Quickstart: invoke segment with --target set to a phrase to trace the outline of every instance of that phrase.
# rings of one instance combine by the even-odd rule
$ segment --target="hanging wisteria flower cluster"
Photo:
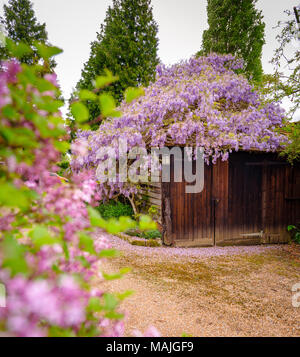
[[[142,147],[157,147],[181,145],[194,145],[204,149],[204,156],[207,163],[215,163],[217,159],[227,160],[233,150],[250,150],[275,151],[288,142],[287,138],[276,130],[284,124],[284,111],[278,103],[270,103],[264,102],[259,93],[255,91],[244,76],[235,73],[244,66],[242,62],[229,55],[220,55],[212,54],[206,57],[192,58],[187,61],[168,67],[161,65],[157,67],[157,80],[145,90],[145,95],[128,104],[125,100],[120,107],[123,116],[109,119],[102,123],[96,132],[79,132],[77,142],[88,147],[87,155],[74,157],[72,164],[74,170],[97,167],[101,162],[97,157],[97,152],[100,147],[113,146],[118,154],[118,142],[120,138],[127,141],[128,150],[135,146]],[[103,198],[107,196],[112,197],[117,191],[128,196],[138,191],[136,186],[129,183],[113,182],[108,182],[100,185],[100,193]]]

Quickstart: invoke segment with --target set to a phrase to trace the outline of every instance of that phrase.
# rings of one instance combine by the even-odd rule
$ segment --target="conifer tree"
[[[36,17],[31,1],[27,0],[9,0],[8,5],[4,5],[3,9],[4,11],[4,16],[0,19],[6,36],[10,39],[17,43],[22,42],[32,47],[35,41],[46,44],[48,40],[48,35],[46,31],[46,23],[40,24]],[[35,50],[31,55],[27,55],[21,58],[20,61],[29,64],[36,63],[39,59],[38,53]],[[3,46],[0,50],[0,59],[4,59],[7,58],[6,50]],[[55,62],[51,60],[51,68],[55,67]]]
[[[119,103],[122,99],[124,90],[129,87],[146,86],[155,78],[155,70],[159,61],[157,56],[158,42],[157,34],[158,30],[158,26],[154,20],[152,11],[151,0],[113,0],[113,5],[108,8],[104,23],[101,27],[100,33],[97,33],[97,40],[92,42],[90,58],[84,66],[81,78],[77,85],[77,90],[82,89],[92,89],[95,77],[103,74],[106,69],[110,70],[114,75],[120,79],[105,89],[110,92]],[[91,119],[96,118],[99,114],[99,110],[97,105],[93,103],[88,103]]]
[[[262,48],[265,42],[264,35],[265,26],[263,19],[262,12],[254,8],[258,0],[208,0],[207,7],[208,22],[209,28],[203,34],[201,54],[206,54],[211,52],[215,52],[221,54],[230,53],[243,58],[245,65],[245,71],[248,77],[252,77],[254,81],[260,81],[263,73],[261,60],[262,54]]]

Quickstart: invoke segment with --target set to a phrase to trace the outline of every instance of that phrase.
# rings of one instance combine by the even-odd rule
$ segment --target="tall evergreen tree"
[[[122,99],[124,90],[129,87],[138,86],[142,85],[147,86],[155,77],[155,70],[159,60],[157,55],[158,45],[158,37],[157,39],[158,26],[154,20],[152,11],[151,0],[113,0],[113,5],[108,8],[104,24],[101,27],[100,33],[97,33],[97,40],[92,42],[90,58],[84,66],[81,78],[77,85],[76,89],[93,89],[92,83],[95,77],[104,73],[105,69],[109,70],[115,75],[120,79],[104,90],[109,91],[119,103]],[[96,118],[99,114],[98,106],[93,103],[88,103],[91,119]]]
[[[202,53],[215,52],[221,54],[230,53],[243,58],[245,65],[245,71],[248,77],[252,77],[254,81],[260,81],[263,73],[261,60],[262,54],[262,48],[265,42],[264,38],[265,34],[265,26],[263,19],[262,12],[254,8],[258,0],[208,0],[207,6],[207,10],[209,29],[203,32],[202,47]]]
[[[47,43],[48,37],[46,30],[46,23],[40,24],[37,19],[31,1],[27,0],[9,0],[8,5],[4,5],[4,17],[0,19],[4,28],[6,36],[15,42],[22,42],[32,47],[33,43],[36,41],[43,43]],[[27,55],[21,58],[21,62],[31,64],[38,61],[39,57],[35,50],[32,55]],[[0,50],[0,59],[7,57],[6,49],[2,47]],[[51,67],[55,67],[55,61],[51,62]]]

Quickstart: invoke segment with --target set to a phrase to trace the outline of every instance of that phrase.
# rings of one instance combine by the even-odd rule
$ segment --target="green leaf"
[[[121,112],[115,110],[116,106],[114,98],[109,94],[103,93],[105,94],[101,94],[99,98],[101,112],[104,117],[119,117],[121,116]]]
[[[51,138],[58,137],[64,134],[64,130],[61,128],[55,127],[57,128],[50,127],[50,123],[49,116],[47,119],[49,120],[45,120],[45,118],[41,116],[36,115],[32,120],[33,122],[39,130],[40,133],[42,138]]]
[[[108,293],[106,293],[103,295],[104,301],[104,309],[107,310],[113,310],[117,307],[119,302],[117,298],[112,294]]]
[[[292,231],[293,230],[297,228],[293,225],[289,225],[287,228],[288,231]]]
[[[37,81],[39,78],[36,73],[37,69],[36,67],[28,66],[24,64],[22,64],[22,70],[18,75],[19,80],[23,82],[24,85],[28,85],[28,83],[35,85],[36,85]]]
[[[11,236],[6,236],[4,240],[1,245],[3,252],[3,256],[2,267],[10,269],[12,275],[22,274],[27,275],[29,272],[28,266],[25,257],[25,250],[24,246],[19,244],[16,239]]]
[[[87,311],[90,312],[98,312],[103,310],[103,306],[102,305],[99,297],[91,297],[89,300],[87,307]]]
[[[89,207],[87,208],[91,225],[97,227],[103,228],[105,229],[107,225],[107,222],[102,218],[98,212],[98,211],[91,207]]]
[[[34,245],[39,250],[42,246],[47,245],[52,245],[56,244],[61,243],[61,240],[52,236],[52,235],[48,230],[46,226],[40,225],[38,225],[34,227],[34,229],[29,233],[29,237],[31,238]]]
[[[84,101],[85,100],[89,100],[94,101],[98,99],[96,98],[98,98],[96,94],[88,90],[84,89],[79,92],[79,98]]]
[[[46,111],[50,113],[57,113],[60,107],[61,108],[63,106],[63,102],[58,100],[55,100],[51,99],[51,100],[43,102],[38,105],[39,109],[45,110]]]
[[[157,224],[148,216],[144,215],[142,215],[139,220],[139,228],[142,230],[152,230],[157,228]]]
[[[17,117],[17,113],[15,109],[10,105],[6,105],[6,106],[2,108],[2,110],[3,116],[9,119],[15,119]]]
[[[70,257],[70,255],[68,245],[66,241],[65,242],[64,240],[62,245],[66,260],[69,261]]]
[[[93,255],[97,254],[94,248],[94,241],[91,237],[84,233],[79,233],[79,245],[80,249],[89,253]]]
[[[18,207],[21,209],[26,209],[29,207],[30,201],[30,197],[26,191],[22,191],[21,189],[18,189],[13,185],[9,183],[1,183],[0,186],[0,206],[13,207]]]
[[[117,81],[118,81],[119,78],[117,76],[113,76],[111,72],[110,71],[106,69],[105,71],[106,75],[104,76],[98,76],[95,81],[95,87],[99,89],[104,87]]]
[[[128,88],[125,92],[125,99],[127,103],[131,103],[134,100],[141,96],[145,95],[145,92],[143,88]]]
[[[80,123],[84,122],[84,121],[88,120],[89,116],[89,112],[87,108],[84,104],[79,102],[76,102],[71,104],[71,112],[75,119]]]
[[[57,47],[53,46],[49,46],[35,41],[34,44],[41,58],[46,59],[46,60],[63,52],[63,50]]]
[[[47,80],[43,78],[38,78],[36,81],[35,85],[38,90],[42,93],[48,91],[56,91],[57,89],[52,83]],[[63,102],[60,102],[62,107],[63,103]]]
[[[122,301],[131,296],[135,293],[133,292],[135,291],[129,290],[127,291],[126,291],[123,293],[118,293],[117,296],[120,301]]]
[[[109,280],[108,281],[120,279],[126,274],[131,271],[131,268],[122,268],[118,273],[112,274],[107,274],[103,272],[102,273],[103,276],[105,280]]]
[[[63,141],[56,141],[54,144],[55,148],[62,153],[66,153],[70,148],[70,146],[71,146],[69,142]]]
[[[49,331],[49,337],[76,337],[76,335],[72,329],[71,328],[67,329],[64,329],[60,327],[54,326],[50,326]]]
[[[184,332],[181,337],[194,337],[190,334],[188,334]]]
[[[31,129],[23,127],[16,128],[8,127],[0,127],[0,135],[7,140],[8,143],[13,146],[20,146],[24,148],[33,148],[37,146],[38,145],[36,142],[35,138],[35,134]]]
[[[27,44],[20,42],[21,43],[16,43],[10,39],[8,38],[6,38],[6,47],[12,57],[19,59],[23,58],[25,55],[29,55],[33,52],[31,48]]]
[[[124,318],[124,314],[118,313],[114,311],[110,311],[106,313],[105,316],[106,318],[110,319],[114,319],[119,320]]]
[[[85,269],[86,268],[90,268],[91,264],[89,263],[85,257],[81,256],[77,256],[75,259],[79,261]]]
[[[122,232],[124,232],[129,229],[135,228],[136,226],[136,221],[135,221],[131,218],[127,216],[122,216],[119,218],[119,222],[121,226],[122,230]]]
[[[109,258],[116,257],[120,256],[120,252],[118,250],[114,249],[105,249],[107,250],[103,250],[97,255],[101,258]]]
[[[115,234],[123,231],[123,227],[120,223],[119,220],[111,218],[106,222],[106,226],[105,228],[108,233]]]
[[[14,222],[12,224],[11,223],[12,227],[17,227],[22,226],[23,228],[29,226],[30,222],[29,224],[28,217],[21,215],[20,217],[20,215],[16,217]]]

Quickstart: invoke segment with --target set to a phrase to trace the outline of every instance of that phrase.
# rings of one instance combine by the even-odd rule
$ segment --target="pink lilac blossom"
[[[27,117],[20,110],[13,123],[3,115],[2,107],[8,104],[14,105],[13,92],[15,86],[18,90],[22,87],[17,76],[23,69],[16,61],[3,63],[4,70],[0,72],[0,114],[1,126],[9,128],[16,127],[21,129],[26,128],[32,131],[38,144],[30,153],[34,160],[30,163],[17,157],[23,151],[7,146],[12,154],[2,159],[1,172],[12,185],[21,190],[27,187],[35,191],[33,205],[28,208],[27,218],[30,225],[44,224],[53,235],[62,239],[68,249],[68,255],[63,248],[63,244],[44,245],[37,250],[28,236],[28,229],[19,229],[17,234],[25,249],[24,257],[28,267],[26,275],[14,273],[3,265],[5,257],[0,249],[0,282],[5,284],[7,307],[0,310],[0,330],[4,329],[5,333],[12,336],[49,336],[52,327],[71,330],[74,335],[86,325],[87,330],[91,324],[98,329],[99,336],[108,333],[112,336],[118,336],[123,333],[122,325],[118,320],[110,321],[109,332],[102,327],[103,317],[98,317],[89,321],[87,314],[87,304],[91,297],[102,297],[103,293],[100,289],[87,289],[92,277],[98,272],[99,260],[97,256],[81,249],[79,242],[78,233],[82,231],[94,238],[95,249],[97,253],[111,247],[109,240],[101,233],[95,238],[88,216],[87,204],[94,205],[98,200],[97,185],[92,172],[87,170],[73,175],[68,182],[50,174],[57,171],[56,162],[60,161],[60,153],[55,147],[52,139],[45,137],[31,119],[36,113],[42,122],[48,123],[47,117],[54,114],[39,110],[30,100],[31,97],[42,97],[51,93],[41,93],[30,85],[26,86],[27,105],[31,110],[31,115]],[[11,237],[15,234],[16,229],[12,224],[19,212],[1,208],[0,229],[1,227],[0,243],[6,234]],[[46,75],[45,79],[56,85],[56,75]],[[79,149],[80,153],[85,153],[83,145]],[[74,277],[81,277],[78,281]],[[59,223],[53,224],[56,219]],[[79,259],[84,259],[85,264]]]

